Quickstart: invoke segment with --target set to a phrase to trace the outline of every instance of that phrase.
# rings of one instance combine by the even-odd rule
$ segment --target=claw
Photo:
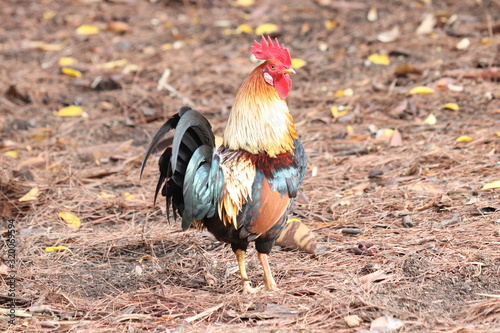
[[[273,278],[268,261],[268,255],[263,253],[258,253],[258,256],[263,269],[264,277],[264,285],[255,288],[251,286],[250,281],[246,272],[245,259],[245,251],[238,249],[235,252],[236,258],[237,256],[238,265],[242,282],[242,289],[244,294],[256,294],[264,290],[267,291],[274,291],[278,290],[277,285]]]

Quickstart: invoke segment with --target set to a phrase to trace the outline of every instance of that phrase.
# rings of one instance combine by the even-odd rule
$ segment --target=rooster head
[[[296,72],[291,67],[291,58],[288,49],[278,43],[277,37],[274,42],[268,35],[267,40],[263,35],[261,44],[255,41],[251,48],[251,51],[257,59],[266,60],[261,66],[262,76],[266,83],[275,87],[276,90],[281,99],[285,99],[289,94],[292,83],[289,74]]]

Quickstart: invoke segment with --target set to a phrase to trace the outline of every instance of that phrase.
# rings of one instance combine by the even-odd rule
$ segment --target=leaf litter
[[[498,294],[500,259],[498,253],[498,179],[499,125],[497,37],[498,8],[495,3],[450,4],[444,13],[434,2],[397,3],[376,1],[370,4],[324,0],[309,4],[280,1],[274,5],[242,0],[205,7],[202,2],[111,2],[98,5],[102,15],[95,15],[96,3],[41,5],[33,1],[21,10],[7,3],[2,14],[6,23],[14,15],[20,19],[8,31],[14,37],[3,41],[4,64],[10,73],[1,83],[0,141],[0,164],[0,209],[3,218],[14,218],[23,244],[18,270],[17,328],[29,332],[58,327],[85,332],[172,330],[238,332],[273,330],[337,331],[352,332],[372,329],[370,324],[387,315],[380,328],[394,327],[388,317],[402,321],[401,332],[476,330],[490,331],[498,327],[498,302],[488,295]],[[308,62],[293,77],[293,87],[288,102],[309,156],[310,167],[303,189],[309,199],[294,206],[290,218],[300,220],[306,235],[314,234],[315,254],[275,247],[270,260],[281,291],[250,296],[240,295],[237,268],[232,251],[205,232],[179,233],[178,222],[165,223],[164,204],[151,205],[158,167],[151,162],[139,183],[138,170],[145,147],[162,121],[188,102],[208,116],[216,134],[220,136],[238,85],[254,66],[248,59],[248,46],[257,35],[255,29],[267,22],[295,58]],[[258,285],[262,276],[253,247],[249,251],[249,276]],[[59,117],[52,113],[69,105],[80,106],[88,116]],[[56,216],[60,212],[72,212],[82,223],[76,232]],[[98,77],[115,79],[115,89],[97,89]],[[383,55],[383,65],[369,65],[366,61],[371,54]],[[19,200],[36,186],[42,194],[32,200]],[[414,87],[433,88],[433,94],[407,94]],[[60,74],[63,67],[80,71],[81,77]],[[85,23],[94,34],[78,34],[75,30]],[[167,68],[171,75],[157,89]],[[460,136],[470,136],[474,141],[456,142]],[[226,20],[224,28],[213,25],[217,20]],[[0,230],[7,230],[7,222],[1,218]],[[41,312],[31,305],[36,304],[51,311]],[[17,159],[4,153],[16,149]],[[422,126],[429,114],[435,119]],[[359,256],[348,249],[358,248]]]

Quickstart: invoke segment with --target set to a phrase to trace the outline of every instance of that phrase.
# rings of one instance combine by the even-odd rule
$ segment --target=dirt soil
[[[1,254],[4,262],[0,266],[0,311],[7,314],[14,301],[18,313],[13,326],[4,315],[0,322],[1,332],[368,332],[374,320],[385,315],[392,318],[381,326],[399,332],[500,332],[500,189],[491,182],[500,181],[500,8],[499,0],[433,1],[260,1],[242,7],[246,1],[208,1],[83,0],[79,1],[9,1],[0,8],[0,212]],[[185,104],[196,108],[209,119],[217,136],[222,134],[237,88],[256,64],[250,57],[249,46],[259,36],[252,30],[265,23],[274,23],[278,30],[272,34],[288,47],[293,57],[307,61],[293,77],[293,87],[288,102],[309,158],[309,169],[302,189],[304,194],[291,213],[314,231],[317,242],[316,255],[274,247],[270,260],[280,291],[242,295],[235,257],[229,247],[201,230],[180,231],[180,223],[166,221],[163,199],[153,206],[153,196],[158,174],[155,156],[147,165],[140,181],[138,170],[147,145],[161,124]],[[16,229],[16,271],[6,271],[8,227]],[[262,272],[253,247],[248,252],[249,274],[255,285],[261,284]],[[80,106],[84,114],[62,118],[56,112],[66,106]],[[80,219],[82,225],[70,227],[58,214],[69,211]],[[417,86],[434,88],[434,94],[409,93]],[[84,24],[93,25],[85,30],[100,29],[95,34],[83,35],[76,29]],[[15,274],[15,297],[9,296],[9,275]],[[19,200],[34,188],[32,197]]]

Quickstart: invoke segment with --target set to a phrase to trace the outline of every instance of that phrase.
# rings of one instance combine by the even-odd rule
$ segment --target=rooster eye
[[[276,68],[276,66],[274,65],[270,65],[270,68],[273,70],[277,69]]]

